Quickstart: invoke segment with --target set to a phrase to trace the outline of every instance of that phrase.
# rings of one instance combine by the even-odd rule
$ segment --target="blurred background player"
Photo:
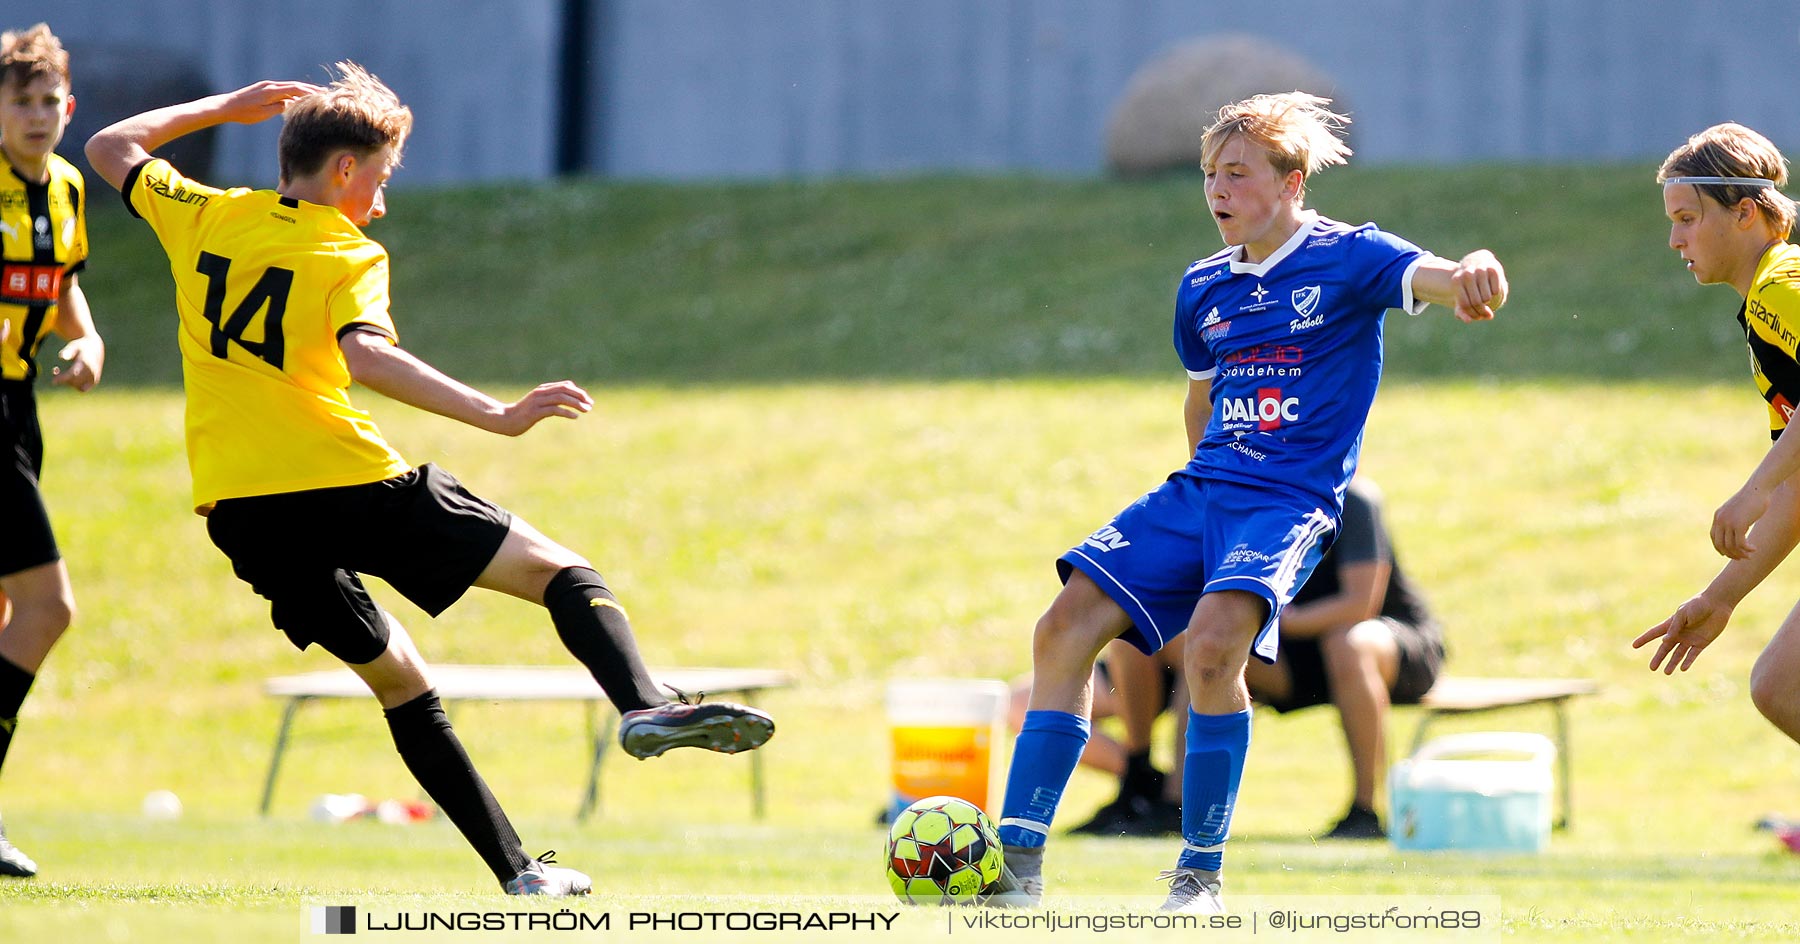
[[[1247,661],[1245,678],[1252,699],[1283,713],[1329,703],[1338,710],[1351,759],[1353,790],[1348,812],[1321,837],[1327,839],[1378,839],[1386,836],[1376,809],[1377,792],[1387,759],[1386,732],[1391,704],[1416,704],[1436,681],[1444,661],[1443,633],[1418,590],[1400,566],[1384,521],[1381,493],[1374,483],[1359,475],[1346,492],[1340,530],[1314,572],[1282,612],[1276,662]],[[1171,699],[1169,686],[1182,659],[1182,637],[1176,637],[1154,656],[1146,656],[1121,640],[1109,644],[1094,680],[1093,720],[1119,714],[1125,727],[1124,744],[1095,732],[1080,763],[1119,775],[1119,794],[1089,821],[1069,831],[1097,835],[1157,835],[1180,831],[1180,768],[1164,773],[1149,762],[1149,737],[1155,715],[1185,705],[1184,690]],[[1015,689],[1015,731],[1023,716],[1030,680]],[[1177,757],[1185,740],[1180,724],[1176,725]]]
[[[66,341],[58,355],[66,364],[52,369],[52,382],[86,392],[99,381],[106,355],[78,280],[88,256],[83,179],[75,167],[54,152],[75,109],[68,53],[42,22],[25,31],[0,33],[0,151],[6,166],[0,173],[0,767],[16,732],[20,708],[46,656],[74,619],[74,598],[39,488],[43,451],[33,387],[38,372],[35,356],[45,337],[53,332]],[[8,841],[0,825],[0,876],[30,877],[37,865]]]
[[[1649,666],[1666,674],[1687,670],[1726,627],[1737,604],[1790,554],[1800,537],[1800,437],[1791,421],[1796,404],[1800,404],[1800,248],[1787,241],[1796,217],[1795,202],[1779,191],[1788,181],[1787,161],[1766,137],[1742,125],[1727,123],[1707,128],[1670,153],[1658,171],[1665,211],[1671,225],[1669,243],[1700,284],[1726,284],[1744,301],[1736,314],[1748,344],[1753,378],[1767,406],[1773,444],[1742,487],[1715,511],[1710,537],[1715,549],[1730,560],[1706,587],[1633,641],[1634,649],[1657,641]],[[1762,714],[1791,740],[1800,741],[1800,605],[1781,624],[1752,667],[1751,698]]]
[[[626,752],[643,759],[683,745],[730,752],[757,748],[774,733],[768,715],[733,703],[670,704],[643,666],[625,611],[587,561],[466,488],[434,464],[414,468],[388,446],[367,414],[351,406],[346,387],[353,380],[390,398],[504,435],[521,435],[548,417],[574,418],[592,408],[588,393],[569,381],[542,384],[514,403],[501,403],[436,371],[399,347],[388,307],[388,254],[360,229],[385,214],[384,186],[399,163],[413,115],[389,88],[354,63],[340,62],[331,87],[273,81],[140,114],[97,133],[85,149],[93,167],[153,229],[169,258],[176,285],[195,508],[237,575],[270,601],[271,620],[302,650],[315,641],[358,673],[381,703],[398,750],[410,771],[478,852],[508,894],[586,895],[592,884],[584,874],[525,854],[520,839],[461,745],[406,631],[367,595],[358,573],[375,574],[435,617],[474,585],[545,605],[565,645],[591,672],[621,713],[620,738]],[[226,122],[254,123],[284,114],[278,191],[219,190],[185,177],[149,151],[184,134]]]
[[[1190,266],[1178,284],[1174,342],[1190,378],[1184,415],[1191,453],[1187,464],[1057,561],[1065,585],[1036,627],[1033,642],[1034,683],[1028,711],[1015,745],[999,828],[1008,868],[992,900],[997,905],[1035,906],[1043,892],[1043,848],[1064,789],[1088,738],[1092,665],[1104,645],[1121,637],[1150,654],[1185,632],[1183,663],[1190,699],[1183,781],[1183,847],[1168,880],[1165,910],[1220,911],[1222,857],[1250,739],[1250,701],[1243,674],[1249,656],[1275,661],[1280,612],[1316,566],[1337,524],[1381,371],[1381,329],[1387,308],[1421,311],[1427,302],[1447,305],[1462,322],[1490,319],[1506,299],[1505,272],[1491,253],[1481,249],[1453,264],[1368,224],[1350,227],[1303,209],[1308,176],[1347,158],[1349,151],[1336,133],[1348,120],[1326,109],[1327,100],[1299,92],[1255,97],[1225,107],[1202,139],[1206,204],[1227,248]]]

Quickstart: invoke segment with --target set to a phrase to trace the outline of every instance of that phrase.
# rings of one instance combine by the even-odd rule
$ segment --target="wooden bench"
[[[1515,678],[1493,678],[1441,676],[1418,704],[1425,712],[1415,733],[1409,754],[1415,753],[1424,742],[1430,725],[1441,716],[1473,714],[1533,705],[1547,705],[1553,710],[1555,729],[1553,739],[1558,751],[1561,811],[1555,826],[1567,830],[1572,818],[1571,754],[1566,703],[1574,697],[1598,692],[1597,683],[1583,679]]]
[[[428,673],[447,709],[454,701],[579,701],[586,704],[591,751],[588,781],[576,818],[584,821],[598,806],[599,769],[612,740],[618,722],[603,691],[586,670],[579,667],[461,665],[431,665]],[[265,684],[265,694],[287,700],[276,739],[260,802],[260,815],[267,815],[296,714],[303,705],[320,699],[362,699],[374,702],[368,687],[349,668],[270,678]],[[656,681],[684,692],[729,695],[746,702],[759,692],[788,685],[792,677],[781,670],[753,668],[652,668]],[[753,814],[760,819],[765,807],[760,750],[750,752]],[[600,709],[603,704],[609,708],[602,723]]]

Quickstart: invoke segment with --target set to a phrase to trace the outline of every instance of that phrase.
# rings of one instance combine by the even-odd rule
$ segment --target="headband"
[[[1683,176],[1667,178],[1663,181],[1664,185],[1674,184],[1743,186],[1755,188],[1774,188],[1778,185],[1772,180],[1763,178],[1716,176]]]

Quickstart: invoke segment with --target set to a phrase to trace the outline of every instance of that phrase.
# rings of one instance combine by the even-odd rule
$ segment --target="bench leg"
[[[1568,723],[1565,701],[1561,700],[1552,702],[1555,718],[1556,742],[1559,754],[1559,759],[1561,814],[1556,823],[1557,828],[1565,831],[1569,829],[1572,821],[1572,782],[1571,773],[1572,765]]]
[[[763,759],[761,750],[752,750],[751,755],[751,781],[753,801],[753,817],[759,820],[763,819],[765,814],[765,797],[763,781]]]
[[[1408,757],[1416,754],[1425,741],[1428,730],[1432,722],[1440,715],[1436,709],[1427,708],[1416,729],[1415,734],[1407,754]]]
[[[259,815],[266,818],[270,808],[273,790],[278,776],[281,760],[287,746],[293,720],[298,710],[309,698],[305,696],[291,697],[284,711],[278,731],[259,806]]]
[[[750,751],[752,806],[753,818],[760,820],[764,818],[766,810],[766,804],[763,778],[764,764],[761,750]],[[744,704],[749,704],[750,699],[761,689],[742,689],[727,693]]]

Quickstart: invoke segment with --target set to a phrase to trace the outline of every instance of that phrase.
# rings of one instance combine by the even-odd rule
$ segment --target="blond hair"
[[[1339,135],[1350,123],[1350,117],[1329,110],[1330,99],[1299,91],[1278,94],[1262,94],[1222,107],[1214,123],[1202,135],[1202,165],[1211,167],[1226,142],[1235,135],[1242,135],[1264,149],[1277,172],[1283,176],[1298,169],[1305,178],[1328,166],[1345,163],[1352,151]]]
[[[69,55],[59,40],[45,23],[41,22],[23,31],[7,31],[0,34],[0,82],[11,80],[21,88],[40,76],[49,76],[58,79],[67,87],[71,84]]]
[[[333,64],[338,77],[320,92],[297,99],[288,106],[278,145],[281,181],[285,182],[318,172],[333,153],[349,150],[365,158],[391,145],[397,159],[412,127],[412,114],[393,91],[360,65],[347,60]]]
[[[1657,172],[1657,183],[1680,177],[1732,177],[1768,180],[1773,186],[1722,183],[1694,184],[1699,193],[1724,207],[1734,206],[1746,198],[1751,200],[1784,238],[1793,228],[1796,217],[1796,203],[1777,189],[1787,184],[1787,161],[1773,143],[1756,131],[1737,123],[1727,122],[1710,127],[1692,136],[1668,155]]]

